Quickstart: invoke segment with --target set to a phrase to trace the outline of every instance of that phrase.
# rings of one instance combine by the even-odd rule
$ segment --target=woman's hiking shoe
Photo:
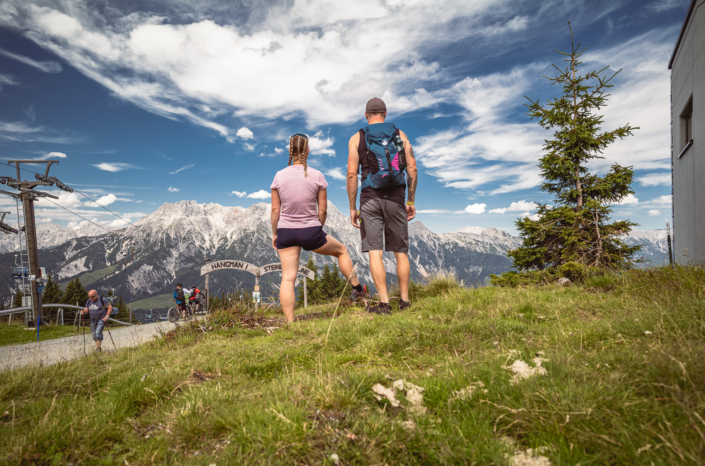
[[[400,300],[399,306],[399,310],[401,311],[404,310],[409,309],[411,305],[409,301],[406,301]]]
[[[372,306],[367,306],[367,312],[382,315],[387,315],[391,314],[391,309],[392,311],[391,305],[388,303],[381,303],[381,302],[377,304]]]
[[[353,289],[349,299],[353,302],[355,302],[359,299],[361,299],[367,297],[364,288],[363,291],[359,292],[357,290]]]

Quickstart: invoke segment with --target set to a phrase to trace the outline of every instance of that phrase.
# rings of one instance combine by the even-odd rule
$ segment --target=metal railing
[[[0,316],[27,312],[28,310],[32,310],[32,306],[24,306],[0,311]],[[84,309],[84,307],[80,306],[65,304],[42,304],[42,308],[49,308],[72,309]],[[121,324],[130,326],[134,326],[134,324],[117,320],[111,317],[107,318],[113,322]]]

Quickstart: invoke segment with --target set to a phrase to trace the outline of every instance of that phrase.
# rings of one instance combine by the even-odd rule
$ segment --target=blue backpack
[[[363,169],[362,189],[369,187],[376,189],[392,186],[406,185],[405,173],[406,167],[406,162],[403,145],[399,132],[393,123],[379,123],[368,126],[364,130],[360,130],[361,137],[364,136],[366,147],[366,164],[369,171],[365,174]],[[361,160],[361,169],[363,164]]]

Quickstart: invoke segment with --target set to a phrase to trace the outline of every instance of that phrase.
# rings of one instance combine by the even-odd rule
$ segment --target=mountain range
[[[182,201],[174,204],[166,203],[127,228],[106,232],[95,226],[72,229],[51,223],[38,226],[38,241],[40,248],[40,263],[60,284],[78,276],[85,288],[96,288],[102,293],[111,288],[129,302],[172,293],[176,283],[203,285],[204,281],[199,272],[205,258],[241,260],[257,265],[278,262],[278,257],[271,244],[270,204],[259,203],[246,208]],[[437,272],[452,271],[468,285],[483,283],[489,275],[505,272],[511,268],[511,260],[506,257],[506,251],[521,245],[521,239],[494,228],[466,227],[451,233],[435,234],[421,222],[416,220],[409,227],[412,280],[419,281]],[[367,258],[360,250],[359,231],[350,224],[349,218],[329,202],[328,217],[324,230],[346,245],[354,262],[358,263],[358,274],[363,282],[372,283]],[[635,231],[624,240],[630,244],[644,244],[643,257],[651,263],[662,263],[667,256],[666,235],[664,230]],[[254,286],[254,277],[248,272],[225,270],[210,275],[211,294]],[[0,282],[3,297],[6,303],[15,284],[9,273],[14,264],[14,253],[0,254],[0,266],[9,272]],[[261,281],[263,295],[276,291],[279,273],[264,275]],[[13,234],[0,238],[0,245],[9,250],[17,249],[17,239]],[[385,254],[385,267],[392,277],[395,269],[393,254]],[[313,255],[314,262],[320,267],[331,262],[329,257]],[[306,263],[310,254],[302,251],[301,263]],[[129,250],[126,262],[121,253],[127,246]],[[134,261],[131,247],[134,243]]]

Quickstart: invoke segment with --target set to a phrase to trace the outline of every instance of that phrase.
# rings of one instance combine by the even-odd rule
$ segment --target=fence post
[[[304,306],[306,309],[307,305],[307,279],[304,275],[303,280],[303,284],[304,302]]]
[[[210,298],[209,287],[209,273],[206,273],[205,283],[206,297],[206,313],[208,317],[210,315],[209,310],[209,302]],[[210,261],[210,258],[206,258],[205,261],[207,265]]]
[[[259,272],[256,276],[255,274],[255,289],[258,290],[259,290]],[[255,312],[257,312],[258,308],[258,300],[255,298],[254,300]],[[254,294],[256,292],[253,292],[253,296]]]
[[[132,316],[131,303],[128,307],[129,315],[129,323],[132,324]]]

